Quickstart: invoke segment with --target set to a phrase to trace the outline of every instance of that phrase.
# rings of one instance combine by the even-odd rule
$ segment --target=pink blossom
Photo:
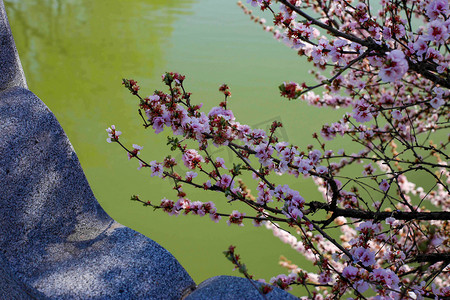
[[[284,161],[289,162],[291,162],[295,156],[299,155],[299,154],[298,150],[294,147],[285,147],[283,150],[279,151],[280,158]]]
[[[314,63],[318,64],[319,65],[324,65],[327,63],[328,59],[328,52],[325,52],[323,46],[319,45],[319,46],[314,47],[312,52],[311,55],[313,59]],[[294,98],[293,96],[292,98]]]
[[[413,49],[415,50],[417,55],[420,56],[421,56],[426,53],[428,49],[428,45],[426,40],[422,37],[420,37],[413,45]]]
[[[245,215],[245,213],[240,213],[239,211],[235,210],[234,209],[231,215],[230,214],[228,221],[227,219],[227,224],[229,225],[233,224],[237,224],[239,226],[244,226],[243,222],[243,218]]]
[[[198,176],[198,174],[197,173],[192,171],[188,171],[187,173],[186,171],[186,175],[185,177],[187,182],[191,182],[193,179],[194,178]]]
[[[164,198],[162,198],[160,206],[162,207],[163,211],[168,213],[170,215],[178,215],[179,213],[179,212],[174,206],[174,202],[175,201]]]
[[[309,158],[310,159],[311,159],[314,164],[318,162],[321,156],[322,156],[321,151],[316,149],[317,150],[310,151],[308,156]]]
[[[295,82],[291,82],[293,81],[289,82],[283,82],[283,84],[279,86],[280,91],[281,95],[289,99],[294,99],[298,98],[299,94],[301,91],[301,89],[299,85]]]
[[[361,130],[360,134],[360,138],[363,140],[370,140],[374,135],[374,134],[373,130],[371,130],[366,128],[363,130]]]
[[[289,143],[287,142],[280,142],[275,145],[275,150],[279,153],[281,153],[285,148],[289,146]]]
[[[383,65],[380,70],[379,75],[382,80],[386,82],[392,82],[401,79],[408,70],[409,66],[404,54],[401,50],[394,50],[388,53]]]
[[[343,276],[351,281],[353,281],[357,278],[359,269],[353,266],[348,266],[343,269],[342,274]]]
[[[391,105],[394,104],[394,99],[390,93],[383,93],[380,98],[380,103],[385,104]]]
[[[206,213],[205,209],[202,202],[200,201],[194,201],[190,206],[190,210],[194,216],[195,215],[204,216]]]
[[[221,117],[228,121],[234,121],[235,119],[235,118],[231,110],[226,110],[222,107],[213,107],[208,114],[208,117],[211,118]]]
[[[231,176],[227,174],[223,174],[225,175],[222,175],[220,180],[216,182],[216,185],[224,189],[231,188],[234,186],[234,181],[233,181]]]
[[[211,188],[212,185],[211,180],[207,180],[203,185],[205,189],[207,189]]]
[[[273,201],[272,199],[272,195],[265,184],[264,183],[260,189],[260,184],[258,187],[258,196],[256,200],[257,203],[263,205]]]
[[[435,109],[437,109],[443,105],[445,104],[445,102],[442,98],[438,97],[433,98],[430,102],[430,105]]]
[[[353,286],[356,288],[359,293],[364,293],[369,287],[369,283],[366,281],[362,279],[357,281],[356,281]]]
[[[439,63],[442,59],[443,61],[443,57],[442,55],[437,49],[433,48],[429,47],[431,48],[428,48],[425,56],[426,59],[429,59],[435,62],[435,63]]]
[[[268,143],[261,143],[263,144],[259,144],[255,149],[256,154],[255,155],[259,160],[259,161],[263,166],[267,166],[271,164],[272,162],[271,154],[272,155],[274,150],[272,146],[267,144]]]
[[[271,191],[271,192],[275,198],[279,199],[277,200],[279,201],[283,199],[284,199],[284,195],[287,191],[289,188],[289,186],[287,185],[277,185],[273,191]]]
[[[319,283],[322,284],[327,284],[331,282],[332,281],[332,277],[330,272],[321,272],[319,276]]]
[[[188,149],[183,153],[182,158],[184,165],[190,169],[195,169],[197,165],[201,162],[205,162],[204,161],[203,157],[195,150],[193,149]]]
[[[165,122],[164,118],[160,117],[155,117],[157,118],[154,118],[152,122],[153,122],[153,126],[152,126],[155,131],[156,135],[157,134],[163,131]]]
[[[127,151],[127,155],[129,160],[134,157],[140,154],[140,150],[144,149],[142,148],[144,147],[134,144],[133,145],[133,150],[130,152],[132,153],[128,152]]]
[[[436,87],[433,88],[433,90],[436,94],[438,97],[442,97],[446,94],[449,94],[447,93],[441,88],[436,86]]]
[[[252,223],[254,226],[255,227],[261,227],[261,225],[263,225],[265,221],[263,221],[260,219],[254,219],[253,218]]]
[[[388,261],[396,261],[396,259],[399,263],[403,263],[403,262],[406,257],[405,253],[403,251],[399,250],[387,249],[385,254],[384,255],[384,259]],[[394,224],[390,225],[393,226],[393,225]]]
[[[216,213],[211,213],[210,216],[211,220],[216,223],[218,223],[221,219],[222,217]]]
[[[157,163],[155,160],[150,162],[151,176],[151,177],[156,176],[161,177],[162,179],[164,170],[163,169],[163,165],[161,163]]]
[[[207,214],[208,213],[211,214],[216,213],[217,210],[215,206],[214,202],[210,201],[203,203],[203,208]]]
[[[449,66],[444,62],[442,63],[441,63],[437,66],[436,71],[439,73],[443,73],[447,71]]]
[[[387,225],[394,226],[394,225],[396,221],[396,219],[392,217],[387,217],[385,221]]]
[[[370,250],[363,247],[359,247],[352,249],[351,252],[353,256],[354,262],[361,262],[365,267],[371,266],[376,263],[375,262],[375,253]]]
[[[290,189],[289,189],[286,194],[285,199],[288,203],[290,205],[296,207],[302,208],[305,202],[305,199],[300,195],[298,191]]]
[[[299,49],[305,46],[307,44],[303,43],[300,39],[291,38],[288,38],[288,37],[284,35],[283,42],[289,47],[293,49]]]
[[[363,175],[368,176],[373,175],[374,171],[375,173],[375,169],[370,163],[366,165],[364,165],[364,171],[362,173]]]
[[[198,118],[191,118],[190,121],[190,126],[191,130],[195,133],[197,141],[202,142],[204,139],[204,133],[210,133],[211,131],[209,124],[209,120],[207,116],[206,116],[204,112],[202,112],[200,117]]]
[[[258,143],[263,140],[267,138],[266,132],[264,130],[260,129],[255,129],[249,132],[249,137],[256,143]]]
[[[160,98],[158,95],[150,95],[152,96],[148,96],[149,100],[153,101],[157,101],[161,99]]]
[[[269,282],[273,285],[275,285],[282,289],[287,290],[291,289],[290,285],[293,281],[295,277],[287,276],[285,274],[281,274],[274,277],[272,277]]]
[[[389,40],[392,39],[392,32],[390,27],[388,27],[384,26],[382,32],[383,37],[385,40]]]
[[[334,122],[336,123],[332,123],[331,126],[332,131],[339,135],[344,136],[344,135],[348,129],[348,126],[339,122]]]
[[[393,110],[391,113],[393,118],[397,120],[401,120],[403,116],[401,112],[398,110]]]
[[[364,266],[370,266],[374,265],[376,261],[375,260],[375,253],[367,249],[366,250],[359,258],[361,262]]]
[[[217,156],[215,165],[218,169],[219,168],[227,169],[225,165],[225,160],[223,158],[218,157]]]
[[[387,192],[388,191],[390,186],[388,182],[386,182],[388,181],[384,179],[380,182],[379,187],[383,192]]]
[[[299,168],[299,172],[303,173],[305,175],[310,173],[308,172],[312,169],[313,165],[313,162],[309,159],[301,159],[300,161]]]
[[[290,206],[285,214],[287,216],[295,221],[297,221],[299,219],[303,218],[303,214],[301,210],[295,207],[292,207]]]
[[[139,165],[137,169],[139,170],[143,168],[144,167],[148,167],[148,165],[139,160]]]
[[[121,135],[121,131],[117,131],[115,127],[115,125],[111,125],[111,127],[106,129],[107,132],[109,137],[107,138],[107,142],[110,143],[113,141],[117,141],[118,140],[120,135]]]
[[[376,282],[383,283],[388,287],[393,289],[397,289],[398,287],[399,279],[397,275],[395,273],[388,269],[374,269],[372,273],[369,275],[370,279]]]
[[[357,102],[353,111],[354,112],[353,117],[357,122],[367,122],[371,120],[372,118],[372,114],[371,109],[372,111],[372,104],[368,103],[366,99],[363,98]]]
[[[432,292],[437,296],[446,296],[450,295],[450,288],[449,286],[441,287],[436,287],[436,285],[434,282],[432,285]],[[437,298],[436,296],[435,299]]]
[[[257,7],[259,5],[264,1],[262,0],[247,0],[247,3],[250,3],[253,7]]]
[[[429,3],[426,8],[426,13],[430,20],[435,20],[441,17],[447,16],[449,9],[449,4],[448,0],[434,0]]]
[[[320,166],[316,168],[317,173],[323,175],[327,173],[328,173],[328,168],[325,166]]]
[[[278,175],[281,175],[289,171],[290,170],[289,165],[289,161],[281,160],[280,161],[278,165],[276,165],[275,170]]]
[[[427,38],[428,40],[436,42],[438,44],[442,44],[446,42],[449,37],[449,33],[446,27],[447,26],[443,26],[443,22],[439,20],[435,20],[428,24],[428,33]]]
[[[189,199],[183,198],[179,198],[177,202],[176,202],[174,207],[178,210],[180,211],[183,210],[188,210],[190,209],[191,201]]]
[[[356,228],[356,230],[360,231],[362,234],[371,235],[374,233],[378,233],[380,230],[381,229],[379,223],[373,223],[371,220],[360,223]]]

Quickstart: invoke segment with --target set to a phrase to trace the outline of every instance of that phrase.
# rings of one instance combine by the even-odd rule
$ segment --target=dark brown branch
[[[444,262],[450,263],[450,253],[432,253],[428,254],[421,254],[412,259],[411,262],[426,262],[435,263],[443,261]]]
[[[384,212],[375,212],[356,209],[346,209],[338,208],[332,209],[331,205],[317,201],[313,201],[305,205],[309,206],[312,211],[323,209],[327,211],[333,212],[333,217],[348,217],[357,219],[374,220],[384,220],[387,218],[392,217],[398,220],[408,220],[406,221],[415,220],[450,220],[450,212],[445,211],[439,212],[406,212],[402,211]]]
[[[338,30],[331,26],[325,24],[321,22],[310,16],[303,11],[297,7],[293,5],[286,0],[279,0],[279,2],[286,6],[290,9],[303,17],[314,25],[315,25],[330,32],[332,35],[338,36],[367,47],[371,49],[378,48],[382,48],[373,41],[364,40],[357,37],[353,35],[342,32]]]

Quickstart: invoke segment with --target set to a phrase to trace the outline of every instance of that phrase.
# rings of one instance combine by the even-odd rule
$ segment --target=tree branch
[[[328,204],[316,201],[311,202],[306,204],[312,210],[317,210],[322,209],[333,212],[333,217],[348,217],[357,219],[374,220],[383,220],[387,218],[392,217],[398,220],[450,220],[450,212],[445,211],[439,212],[407,212],[401,211],[385,212],[376,212],[368,211],[357,209],[350,209],[334,208],[334,210],[330,204]]]

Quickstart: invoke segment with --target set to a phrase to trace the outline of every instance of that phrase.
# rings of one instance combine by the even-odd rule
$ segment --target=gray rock
[[[47,299],[44,295],[33,288],[17,280],[17,279],[7,265],[6,261],[3,255],[0,252],[0,299],[18,299],[16,300],[24,299]]]
[[[0,187],[0,248],[11,269],[20,281],[37,289],[48,297],[57,299],[124,298],[177,299],[195,283],[171,254],[153,241],[138,233],[117,223],[108,216],[98,204],[87,182],[76,155],[65,134],[54,116],[42,102],[28,90],[17,87],[0,92]]]
[[[201,283],[196,290],[189,294],[184,300],[201,300],[218,299],[227,300],[232,299],[249,300],[264,299],[262,296],[246,278],[243,278],[231,276],[215,276],[217,277],[210,278]],[[278,288],[275,288],[266,295],[266,299],[275,300],[293,300],[298,298],[289,293]],[[255,281],[253,281],[258,287],[262,285],[262,283]]]
[[[24,74],[17,51],[8,21],[4,5],[2,0],[0,0],[0,70],[0,90],[3,90],[9,87],[16,86],[27,88],[27,86]]]

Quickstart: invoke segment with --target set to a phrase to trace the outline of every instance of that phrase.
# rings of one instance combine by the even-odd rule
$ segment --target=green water
[[[240,122],[262,128],[268,127],[273,119],[280,120],[286,125],[281,132],[282,138],[302,146],[312,143],[311,134],[324,121],[332,121],[343,113],[313,108],[303,103],[289,102],[279,97],[277,86],[284,81],[312,81],[307,72],[308,65],[301,61],[294,52],[276,41],[240,11],[234,0],[131,1],[109,0],[84,1],[80,0],[28,0],[24,1],[5,1],[10,23],[30,89],[42,99],[55,114],[72,142],[96,197],[106,211],[119,222],[148,236],[170,251],[181,263],[198,283],[210,277],[223,274],[238,275],[221,253],[231,244],[235,245],[250,271],[257,278],[268,278],[286,270],[278,266],[278,259],[281,253],[302,267],[309,268],[297,253],[273,237],[272,233],[262,228],[255,228],[249,223],[242,228],[227,226],[224,220],[218,225],[205,218],[190,216],[171,217],[129,201],[131,194],[139,194],[143,199],[158,202],[164,195],[175,200],[175,196],[168,182],[150,177],[147,170],[137,171],[137,161],[128,161],[126,154],[116,145],[106,143],[106,128],[114,123],[123,133],[121,139],[129,145],[134,143],[145,146],[141,153],[148,160],[160,160],[167,154],[166,131],[158,135],[143,130],[137,115],[136,99],[121,86],[121,77],[137,79],[145,96],[164,87],[159,76],[166,71],[177,71],[187,75],[186,86],[193,94],[193,102],[204,103],[207,110],[222,100],[217,90],[219,85],[225,82],[230,85],[232,94],[230,105]],[[316,200],[320,197],[311,182],[289,178],[284,181],[299,189],[305,198]],[[229,213],[232,209],[221,196],[194,191],[187,196],[193,200],[222,202],[220,207]],[[215,154],[228,159],[229,153],[223,149]]]

